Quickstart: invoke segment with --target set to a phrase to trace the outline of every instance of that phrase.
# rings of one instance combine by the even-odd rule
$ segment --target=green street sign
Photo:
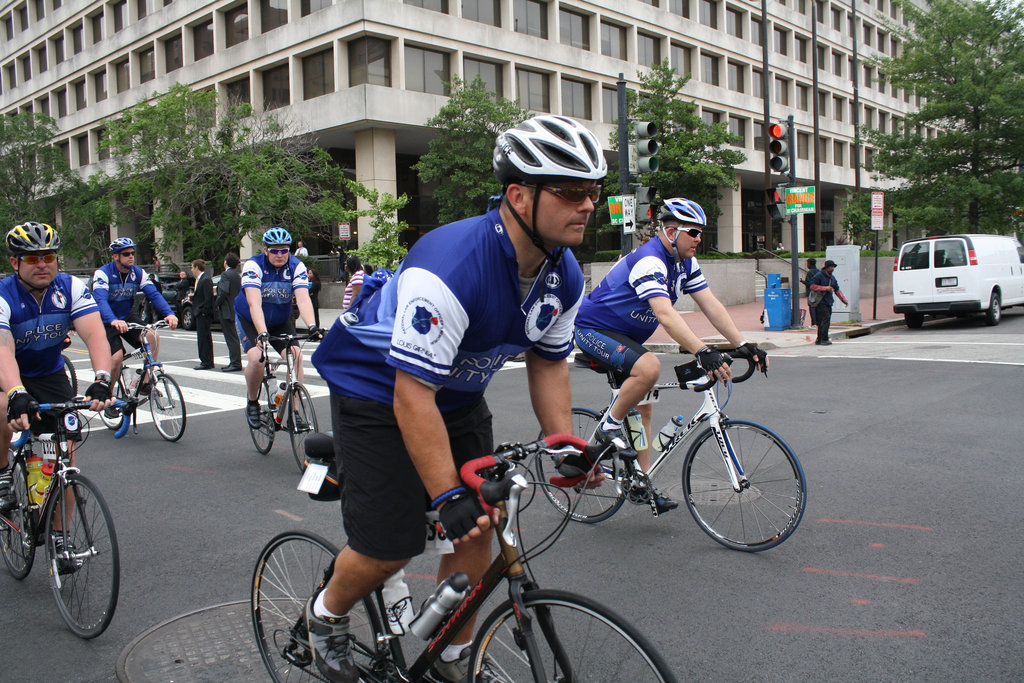
[[[610,218],[611,225],[621,225],[623,222],[623,207],[622,196],[608,196],[607,200],[609,208]]]
[[[805,186],[803,187],[785,187],[786,215],[808,213],[815,213],[815,186]]]

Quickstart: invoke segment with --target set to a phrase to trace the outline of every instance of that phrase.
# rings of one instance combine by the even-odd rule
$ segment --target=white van
[[[911,240],[904,243],[894,264],[893,281],[894,312],[903,314],[909,328],[920,328],[926,315],[945,316],[984,312],[986,324],[997,325],[1001,317],[1001,308],[1024,304],[1024,248],[1016,237],[982,234],[948,235]]]

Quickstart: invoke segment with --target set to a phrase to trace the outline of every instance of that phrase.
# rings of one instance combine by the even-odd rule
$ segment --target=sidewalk
[[[800,330],[766,331],[761,321],[763,302],[759,300],[754,302],[726,307],[738,327],[748,339],[767,349],[813,344],[816,338],[816,328],[807,327]],[[877,297],[877,317],[872,317],[875,302],[871,295],[860,299],[860,313],[862,320],[858,323],[837,322],[833,317],[830,333],[831,339],[844,339],[869,334],[875,330],[904,324],[902,317],[893,313],[893,298],[891,294]],[[683,313],[684,319],[694,332],[707,342],[720,343],[725,341],[700,311]],[[652,351],[664,353],[678,353],[678,347],[660,327],[645,345]],[[342,311],[338,309],[320,308],[321,327],[329,329]],[[800,307],[807,309],[806,299],[801,298]],[[303,324],[300,318],[296,323],[301,328]]]

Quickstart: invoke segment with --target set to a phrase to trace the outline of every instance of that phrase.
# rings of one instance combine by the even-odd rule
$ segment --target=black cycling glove
[[[322,340],[324,337],[324,331],[314,324],[308,328],[308,334],[311,339],[318,341]]]
[[[754,360],[761,372],[767,374],[767,355],[766,351],[762,349],[755,344],[747,341],[736,350],[743,355]]]
[[[20,390],[8,399],[8,412],[7,417],[9,421],[17,419],[26,414],[30,413],[31,406],[35,403],[35,399],[26,391]]]
[[[111,392],[109,383],[104,381],[95,381],[85,392],[87,398],[98,401],[104,402],[111,398]]]
[[[607,449],[607,444],[598,442],[587,445],[582,452],[569,446],[561,450],[552,452],[552,457],[562,456],[555,464],[556,469],[563,477],[572,478],[585,476],[594,466],[597,460]]]
[[[472,529],[477,528],[477,518],[486,515],[475,493],[468,492],[453,496],[439,509],[439,521],[446,536],[451,539],[458,539],[469,533]]]
[[[707,373],[711,373],[726,364],[726,354],[712,347],[705,346],[694,354],[701,368]]]

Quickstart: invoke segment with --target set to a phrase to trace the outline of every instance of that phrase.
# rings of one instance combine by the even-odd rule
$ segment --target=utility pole
[[[626,195],[629,191],[629,132],[626,92],[626,82],[621,71],[617,81],[617,93],[618,115],[617,125],[618,133],[619,177],[619,195]],[[624,230],[620,228],[620,254],[625,255],[630,252],[632,245],[632,236],[626,234]]]

